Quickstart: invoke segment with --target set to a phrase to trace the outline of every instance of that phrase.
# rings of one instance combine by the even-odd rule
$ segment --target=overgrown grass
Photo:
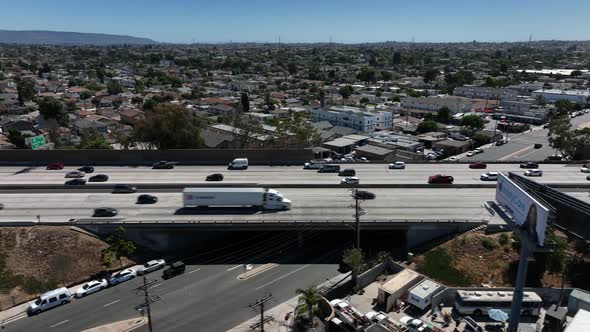
[[[484,248],[488,250],[493,250],[501,246],[499,244],[495,239],[491,238],[484,238],[486,237],[482,238],[481,243]]]
[[[453,260],[444,248],[437,248],[425,254],[424,259],[417,264],[417,271],[427,276],[440,281],[450,286],[458,286],[462,287],[471,285],[472,283],[469,277],[452,266]]]
[[[46,280],[40,281],[34,277],[17,275],[7,269],[4,255],[0,257],[0,293],[7,293],[17,286],[21,286],[23,290],[30,294],[40,293],[57,287],[57,283],[52,280]]]

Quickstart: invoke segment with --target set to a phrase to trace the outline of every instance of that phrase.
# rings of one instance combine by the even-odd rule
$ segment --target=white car
[[[106,279],[102,279],[100,280],[93,280],[88,282],[78,289],[77,290],[75,294],[76,297],[83,297],[85,296],[104,289],[108,287],[108,283]]]
[[[134,278],[137,276],[137,272],[133,269],[129,268],[118,272],[117,273],[112,275],[109,279],[109,284],[112,285],[116,285],[120,283]]]
[[[480,148],[477,148],[473,150],[476,154],[482,153],[484,151]]]
[[[150,260],[137,270],[137,274],[140,275],[146,274],[157,270],[163,268],[166,264],[165,260],[161,259],[156,259],[158,260]]]
[[[499,173],[497,172],[488,172],[481,174],[480,179],[480,180],[485,181],[495,181],[498,179]]]
[[[390,169],[405,169],[405,163],[400,161],[397,161],[397,162],[389,164],[388,167]]]
[[[583,167],[579,170],[583,173],[590,173],[590,168],[588,167]]]
[[[405,316],[400,319],[400,323],[408,328],[410,332],[420,332],[433,330],[431,325],[428,324],[418,319],[409,316]]]
[[[448,158],[449,161],[454,161],[452,162],[457,161],[460,159],[458,157],[454,156]]]
[[[65,178],[81,178],[85,176],[85,173],[78,171],[70,171],[72,172],[68,172],[65,176]]]
[[[352,176],[350,177],[346,177],[342,179],[341,180],[341,184],[350,184],[348,185],[355,184],[359,184],[359,178],[357,177]]]
[[[543,173],[542,170],[538,169],[530,169],[524,172],[525,177],[526,176],[531,176],[541,177]]]
[[[475,151],[468,151],[467,153],[467,157],[471,157],[475,155],[476,154]]]

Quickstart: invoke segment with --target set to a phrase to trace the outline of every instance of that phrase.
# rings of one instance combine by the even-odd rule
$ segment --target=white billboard
[[[526,192],[501,172],[497,180],[496,195],[496,202],[506,210],[511,216],[515,224],[522,228],[542,247],[545,239],[545,231],[549,214],[549,210]]]

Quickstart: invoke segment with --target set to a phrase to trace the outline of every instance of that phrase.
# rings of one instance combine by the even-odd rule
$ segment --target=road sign
[[[31,149],[36,149],[45,145],[45,140],[43,135],[39,135],[31,138]]]

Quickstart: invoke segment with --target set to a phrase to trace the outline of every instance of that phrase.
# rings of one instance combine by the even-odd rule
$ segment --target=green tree
[[[433,82],[437,77],[439,73],[439,71],[435,69],[429,69],[422,75],[423,77],[424,82],[427,83]]]
[[[365,263],[364,260],[364,255],[362,249],[356,248],[350,248],[352,249],[347,249],[343,252],[343,256],[342,261],[351,269],[352,275],[353,284],[355,285],[355,291],[358,285],[357,282],[358,275],[362,272]]]
[[[361,98],[359,102],[362,104],[366,104],[369,103],[369,99],[366,97],[362,97],[364,98]]]
[[[434,132],[438,131],[438,126],[436,122],[432,120],[425,120],[421,122],[420,122],[416,130],[419,134],[430,132]]]
[[[280,121],[277,125],[277,131],[280,140],[293,140],[297,147],[306,147],[316,142],[320,139],[320,134],[310,122],[308,113],[300,112],[290,112],[289,117]]]
[[[52,97],[45,97],[38,102],[39,106],[39,111],[42,116],[46,119],[54,119],[62,126],[66,126],[69,122],[68,114],[65,110],[62,102]]]
[[[388,71],[383,70],[382,72],[381,70],[381,79],[384,81],[390,81],[393,77],[392,73]]]
[[[137,143],[141,142],[146,143],[153,147],[161,150],[172,149],[186,149],[201,148],[204,142],[200,136],[200,132],[206,122],[201,118],[193,115],[184,108],[180,106],[169,104],[159,104],[152,110],[147,110],[144,118],[134,126],[131,138],[132,141]]]
[[[357,79],[358,79],[365,82],[376,82],[376,77],[375,70],[372,69],[368,67],[364,67],[360,69],[362,70],[357,74]]]
[[[485,135],[480,133],[476,133],[472,138],[474,142],[474,144],[478,147],[489,143],[490,142],[490,138],[489,137]]]
[[[111,80],[107,83],[107,91],[109,94],[110,95],[115,95],[123,92],[123,89],[121,85],[117,81]]]
[[[392,59],[392,63],[394,66],[397,65],[401,64],[401,53],[399,52],[394,52]]]
[[[570,118],[567,112],[561,112],[561,113],[554,115],[550,120],[547,125],[548,131],[548,140],[550,145],[555,149],[560,151],[567,157],[571,156],[574,151],[572,150],[574,137],[573,132],[571,129],[572,125],[571,126]]]
[[[17,80],[17,84],[18,100],[21,105],[24,105],[25,102],[32,100],[35,94],[34,88],[35,84],[32,80],[26,79],[22,80],[18,79],[20,80]]]
[[[339,93],[344,99],[348,99],[352,94],[354,92],[352,86],[347,85],[339,88]]]
[[[21,149],[25,149],[26,147],[25,138],[21,133],[20,131],[14,129],[10,129],[8,133],[7,137],[11,143],[15,145],[17,148]]]
[[[288,63],[287,68],[288,71],[290,75],[295,75],[297,72],[297,64],[290,62],[292,63]]]
[[[309,321],[309,325],[313,328],[315,324],[314,319],[316,312],[317,312],[319,303],[321,299],[321,295],[318,289],[314,285],[304,289],[300,288],[296,290],[296,294],[299,295],[298,303],[295,312],[296,317],[301,317],[305,314],[307,314]]]
[[[475,131],[480,130],[484,127],[484,123],[483,119],[479,116],[475,114],[468,114],[463,117],[461,121],[461,125],[467,127],[471,128],[470,129]]]
[[[158,103],[156,100],[152,99],[146,99],[143,103],[142,109],[145,111],[151,110],[155,109],[158,104]]]
[[[95,130],[89,130],[82,133],[81,140],[77,148],[80,149],[88,149],[103,150],[112,149],[112,147],[100,133]]]
[[[439,122],[447,124],[450,122],[451,118],[450,110],[447,106],[443,106],[438,112],[437,114],[437,118]]]
[[[123,267],[123,258],[128,258],[135,252],[136,248],[135,244],[131,241],[125,240],[125,235],[126,231],[123,227],[119,227],[111,234],[110,234],[106,241],[110,246],[102,251],[101,256],[101,262],[103,266],[109,267],[112,263],[113,256],[118,259],[122,269]]]
[[[86,100],[92,97],[94,95],[89,91],[81,91],[79,97],[80,95],[80,99],[85,100]]]
[[[242,109],[243,112],[249,112],[250,107],[249,100],[249,96],[247,92],[242,92],[241,95],[241,102],[240,102]]]
[[[583,75],[581,74],[583,73],[579,70],[575,70],[571,72],[570,75],[571,76],[575,77]]]

